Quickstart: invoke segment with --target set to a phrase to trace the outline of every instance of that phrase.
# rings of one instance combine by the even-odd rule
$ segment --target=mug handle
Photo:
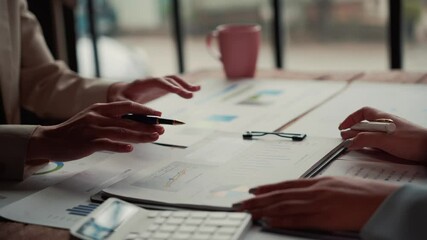
[[[217,31],[213,31],[209,33],[206,38],[206,43],[208,51],[212,57],[214,57],[216,59],[221,61],[221,56],[218,50],[214,49],[212,46],[212,40],[217,38],[218,37],[218,33]]]

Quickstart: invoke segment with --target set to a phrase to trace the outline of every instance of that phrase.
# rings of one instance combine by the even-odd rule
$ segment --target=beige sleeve
[[[96,79],[88,79],[80,77],[69,69],[66,65],[59,61],[55,61],[48,49],[41,31],[40,25],[32,13],[28,12],[26,1],[21,1],[20,11],[21,31],[21,54],[20,87],[21,105],[41,117],[52,118],[68,118],[90,105],[99,102],[106,102],[108,88],[111,83]]]
[[[23,125],[0,125],[0,141],[2,145],[0,155],[0,180],[21,180],[27,175],[24,170],[26,169],[25,163],[27,152],[27,148],[29,140],[33,132],[37,126]]]

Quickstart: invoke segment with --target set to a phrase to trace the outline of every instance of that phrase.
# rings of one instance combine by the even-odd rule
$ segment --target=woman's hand
[[[131,113],[160,116],[161,113],[137,103],[129,101],[118,102],[102,104],[94,104],[63,123],[52,126],[39,126],[34,132],[29,143],[27,155],[27,160],[42,159],[46,159],[60,161],[67,161],[81,158],[89,155],[97,151],[105,150],[116,152],[130,152],[134,148],[128,143],[140,143],[157,141],[159,135],[164,133],[164,128],[159,125],[152,125],[144,124],[130,120],[121,119],[121,116],[127,113]]]
[[[163,95],[167,93],[174,93],[184,98],[192,98],[194,92],[200,90],[200,86],[192,85],[177,76],[172,75],[160,78],[149,78],[140,80],[136,80],[130,83],[124,83],[122,82],[113,84],[109,89],[108,94],[107,100],[110,102],[128,100],[137,102],[142,104],[146,103]]]
[[[234,205],[236,209],[250,212],[255,220],[261,219],[264,223],[271,227],[295,229],[312,229],[332,231],[342,230],[345,231],[359,231],[385,199],[400,186],[384,182],[351,178],[337,177],[319,177],[321,178],[303,179],[290,181],[274,184],[261,186],[250,190],[256,197],[239,203]]]
[[[343,139],[349,139],[353,137],[349,150],[355,150],[367,147],[380,149],[395,156],[409,160],[418,161],[427,161],[427,129],[416,125],[402,118],[368,107],[364,107],[348,116],[340,125],[341,135]],[[396,126],[396,130],[392,133],[370,132],[365,132],[350,130],[349,128],[360,121],[367,120],[372,121],[381,118],[385,118],[392,119]]]

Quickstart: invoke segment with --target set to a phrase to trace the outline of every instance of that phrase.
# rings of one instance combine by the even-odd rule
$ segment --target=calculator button
[[[217,232],[223,234],[234,234],[234,233],[236,230],[236,228],[232,227],[222,227],[220,228],[219,228]]]
[[[153,224],[149,226],[147,230],[151,232],[152,232],[156,231],[159,227],[161,225],[155,224]]]
[[[208,214],[207,212],[198,212],[194,211],[196,212],[192,212],[191,217],[194,218],[205,218],[209,215]]]
[[[182,218],[178,218],[172,217],[166,220],[166,222],[167,224],[178,225],[184,222],[184,219]]]
[[[195,218],[190,218],[186,220],[184,224],[193,225],[200,225],[203,221],[203,219],[197,219],[199,218],[193,219]]]
[[[132,232],[128,234],[125,239],[128,240],[133,240],[137,238],[138,236],[139,238],[139,233],[133,232]]]
[[[167,217],[171,216],[172,212],[170,211],[164,211],[160,213],[160,216],[165,217]]]
[[[173,212],[172,215],[173,217],[180,218],[185,218],[189,216],[190,214],[189,212],[183,211],[175,211],[177,212]]]
[[[243,213],[234,213],[229,215],[229,219],[238,220],[244,220],[247,216],[247,214]]]
[[[153,239],[163,240],[164,239],[168,239],[170,237],[170,233],[162,232],[157,232],[153,235]]]
[[[147,217],[150,218],[154,218],[158,216],[158,211],[148,211]]]
[[[163,224],[166,220],[166,218],[159,217],[157,218],[156,218],[154,222],[157,224]]]
[[[200,233],[196,233],[190,238],[193,240],[205,240],[210,239],[211,234],[210,236],[210,234]]]
[[[231,227],[236,227],[240,225],[241,221],[231,220],[213,220],[209,219],[203,224],[208,225],[218,226]]]
[[[172,232],[176,230],[177,228],[177,226],[175,225],[162,225],[159,229],[160,231],[167,232]]]
[[[214,240],[228,240],[232,239],[232,236],[234,235],[230,235],[226,234],[228,235],[220,234],[216,234],[212,236],[211,239]]]
[[[227,217],[227,213],[219,212],[215,212],[217,213],[213,213],[209,214],[209,218],[212,219],[223,219]]]
[[[241,221],[239,220],[226,220],[228,221],[224,221],[227,227],[228,226],[233,226],[238,227],[241,223]],[[223,224],[222,224],[223,226],[225,225]]]
[[[175,233],[172,237],[173,240],[186,240],[190,238],[190,234],[189,233],[177,232],[179,233]]]
[[[143,232],[140,234],[140,238],[144,239],[148,238],[153,234],[150,232]]]
[[[199,227],[197,231],[201,233],[214,233],[217,228],[212,226],[201,226],[203,227]]]
[[[182,225],[179,229],[178,231],[181,232],[185,232],[189,233],[187,232],[192,232],[196,231],[197,227],[196,226]]]

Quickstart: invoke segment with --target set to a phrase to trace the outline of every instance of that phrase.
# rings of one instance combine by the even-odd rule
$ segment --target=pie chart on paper
[[[35,175],[42,175],[47,174],[60,170],[64,165],[64,163],[62,162],[49,162],[48,164],[34,173],[32,174]]]

